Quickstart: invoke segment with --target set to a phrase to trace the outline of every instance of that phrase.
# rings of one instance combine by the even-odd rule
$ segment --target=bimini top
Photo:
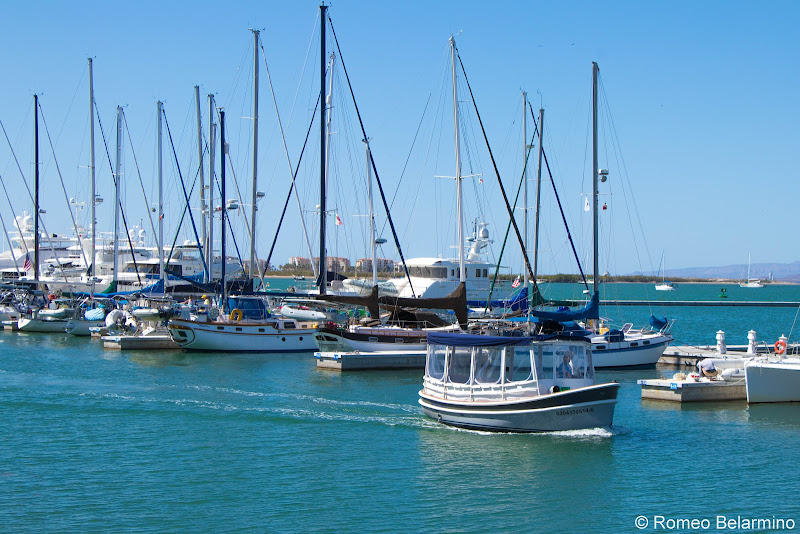
[[[459,333],[437,332],[427,332],[427,344],[431,344],[462,347],[489,347],[512,346],[522,346],[537,342],[552,340],[564,340],[582,342],[580,341],[588,342],[587,337],[563,335],[558,334],[515,336],[494,336]]]

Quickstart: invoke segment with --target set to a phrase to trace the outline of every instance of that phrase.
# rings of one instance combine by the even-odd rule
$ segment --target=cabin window
[[[643,340],[643,345],[649,345],[650,343],[650,341],[645,340],[644,342]]]
[[[234,329],[238,332],[241,332],[242,330],[242,328],[241,327],[237,327]]]
[[[434,379],[443,380],[446,350],[446,346],[438,345],[433,345],[429,348],[426,365],[427,367],[426,372],[428,376]]]
[[[455,269],[451,269],[451,276],[454,277],[455,277]]]
[[[531,365],[530,351],[528,347],[518,347],[511,349],[507,352],[506,363],[507,372],[506,381],[511,382],[533,380],[532,366]]]
[[[258,332],[265,332],[265,329],[263,328],[258,328]]]
[[[447,370],[449,383],[468,384],[470,380],[471,359],[472,351],[470,347],[453,347],[453,351],[450,356]]]
[[[500,382],[502,365],[502,348],[475,348],[475,383],[480,384],[496,384]]]
[[[483,269],[483,276],[484,278],[488,278],[488,269]]]
[[[474,276],[478,277],[481,277],[481,269],[476,269],[476,275]]]
[[[635,347],[638,346],[638,342],[631,342],[630,345],[631,347]]]
[[[292,321],[288,321],[284,323],[284,329],[294,329],[296,328],[296,324]]]
[[[592,376],[591,367],[588,363],[588,358],[586,348],[580,345],[574,345],[554,344],[543,349],[543,366],[546,368],[551,366],[556,378],[565,379],[588,378]]]

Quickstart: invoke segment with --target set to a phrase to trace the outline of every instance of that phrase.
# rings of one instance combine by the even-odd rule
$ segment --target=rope
[[[409,282],[409,286],[413,297],[416,297],[403,253],[386,198],[372,154],[370,150],[370,163],[372,167],[381,197],[387,216],[396,246],[402,262],[404,271]],[[364,139],[368,139],[360,113],[359,109],[356,102],[354,93],[344,61],[330,16],[327,17],[331,26],[331,30],[347,82]]]
[[[141,286],[141,278],[139,274],[139,270],[137,265],[135,252],[132,241],[129,234],[125,213],[122,204],[121,197],[120,199],[119,206],[120,212],[122,216],[125,233],[134,264],[134,268],[137,276],[137,281]],[[93,102],[97,116],[98,123],[103,141],[112,175],[114,178],[114,183],[116,188],[117,179],[113,171],[113,166],[101,121],[99,111],[97,107],[96,101]],[[91,264],[93,265],[92,272],[93,277],[96,273],[96,267],[94,267],[95,259],[94,257]],[[119,239],[116,234],[114,237],[115,241]],[[94,202],[95,198],[90,200]]]
[[[122,114],[123,120],[131,149],[136,169],[145,203],[145,205],[153,236],[158,235],[153,220],[149,203],[138,164],[128,127],[126,116],[123,109]]]
[[[162,106],[162,113],[167,130],[176,166],[179,176],[186,203],[186,210],[188,210],[189,215],[197,245],[200,252],[200,256],[204,270],[207,275],[209,272],[203,252],[203,245],[200,241],[192,212],[188,208],[190,202],[183,178],[172,137],[171,132],[164,108]],[[169,255],[170,259],[172,255],[172,250],[171,250]]]
[[[53,155],[53,157],[57,172],[68,208],[73,226],[76,231],[78,241],[83,259],[85,264],[88,265],[84,250],[83,243],[81,239],[81,235],[77,232],[77,223],[71,209],[69,207],[69,199],[58,163],[55,154],[54,146],[50,134],[44,115],[40,101],[39,104],[39,108],[42,116],[42,120]]]

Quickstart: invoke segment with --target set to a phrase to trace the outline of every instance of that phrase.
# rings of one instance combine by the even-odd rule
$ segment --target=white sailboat
[[[755,278],[751,278],[751,271],[750,254],[748,254],[748,265],[747,280],[739,284],[740,287],[745,288],[761,288],[765,287],[764,283],[759,279]]]
[[[665,279],[665,272],[666,270],[664,260],[664,255],[662,251],[662,259],[660,268],[662,276],[662,282],[655,284],[655,290],[660,291],[674,291],[675,287],[673,283]]]

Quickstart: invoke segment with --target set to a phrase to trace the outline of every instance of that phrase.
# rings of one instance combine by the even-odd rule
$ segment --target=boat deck
[[[696,381],[692,379],[685,380],[671,379],[653,379],[649,380],[641,380],[637,382],[641,387],[641,399],[647,399],[680,402],[697,402],[743,400],[747,399],[745,381],[741,380],[733,382],[727,382],[723,380],[704,380]]]
[[[387,351],[365,352],[314,352],[317,361],[317,367],[342,371],[353,370],[382,369],[424,369],[427,351],[422,350],[418,351]]]
[[[103,336],[102,338],[104,349],[119,350],[179,350],[180,348],[172,339],[168,333],[161,335],[135,336],[127,336],[123,335],[115,336]]]

